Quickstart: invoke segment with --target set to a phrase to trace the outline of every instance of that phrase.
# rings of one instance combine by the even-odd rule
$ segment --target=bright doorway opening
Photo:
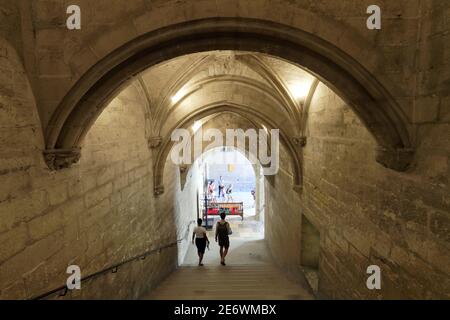
[[[230,253],[226,263],[241,265],[265,263],[268,259],[264,241],[264,178],[260,164],[252,164],[242,152],[233,147],[221,147],[207,151],[193,164],[198,170],[197,183],[199,187],[198,194],[198,217],[203,219],[203,224],[207,229],[211,247],[205,253],[204,264],[216,264],[220,263],[219,249],[214,240],[215,225],[220,218],[220,213],[225,212],[226,220],[230,223],[233,233],[230,237]],[[191,245],[188,250],[182,265],[197,265],[198,260],[195,246]]]

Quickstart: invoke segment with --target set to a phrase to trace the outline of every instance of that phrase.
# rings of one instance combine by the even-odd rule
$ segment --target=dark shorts
[[[199,254],[203,254],[205,253],[206,243],[206,238],[196,238],[195,242],[196,242],[197,249]]]
[[[219,235],[218,240],[218,242],[220,247],[225,247],[223,248],[228,249],[230,245],[229,238],[228,236],[220,237]]]

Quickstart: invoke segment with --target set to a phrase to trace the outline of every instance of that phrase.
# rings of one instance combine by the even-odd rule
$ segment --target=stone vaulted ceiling
[[[171,129],[166,126],[171,124],[175,127],[178,120],[201,109],[207,109],[208,104],[212,106],[218,103],[251,107],[256,108],[258,112],[263,112],[267,118],[275,119],[280,127],[288,121],[295,131],[289,135],[299,135],[303,107],[312,88],[317,81],[315,77],[306,71],[287,62],[262,54],[244,52],[224,51],[205,52],[180,57],[158,65],[143,72],[136,77],[148,102],[153,135],[159,136]],[[173,120],[169,124],[167,120],[169,115],[174,115]]]
[[[158,179],[158,173],[162,174],[165,161],[172,144],[170,137],[173,131],[178,128],[190,128],[197,120],[206,125],[216,115],[226,112],[231,112],[246,120],[254,129],[280,129],[281,144],[288,150],[297,168],[295,175],[294,185],[298,185],[300,180],[300,152],[304,134],[304,121],[310,100],[318,83],[317,79],[308,72],[285,61],[263,54],[233,51],[214,51],[187,55],[160,64],[146,70],[137,75],[131,85],[136,87],[142,98],[146,100],[147,128],[149,145],[157,150],[155,165],[157,176],[155,182],[156,187],[162,183],[162,177]],[[226,126],[225,122],[219,129],[223,130]]]

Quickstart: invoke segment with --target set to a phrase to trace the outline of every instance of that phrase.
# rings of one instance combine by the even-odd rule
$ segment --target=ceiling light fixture
[[[291,86],[291,92],[294,98],[298,100],[301,100],[306,98],[309,93],[311,84],[306,82],[302,82],[300,83],[295,83],[295,84]]]

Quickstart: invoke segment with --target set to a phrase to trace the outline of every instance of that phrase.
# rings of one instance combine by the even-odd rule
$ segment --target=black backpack
[[[217,232],[219,237],[224,237],[229,235],[228,230],[229,230],[228,223],[228,222],[223,223],[218,222],[216,228],[217,228]]]

